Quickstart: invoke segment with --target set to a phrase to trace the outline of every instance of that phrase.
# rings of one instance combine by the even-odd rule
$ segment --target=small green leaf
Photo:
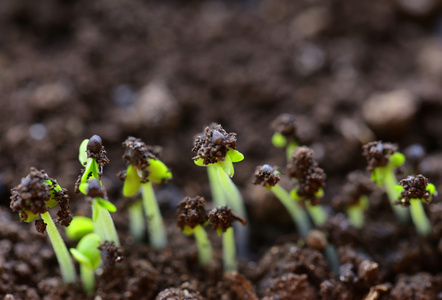
[[[324,195],[324,191],[321,187],[315,194],[315,197],[318,199],[322,198]]]
[[[437,193],[436,188],[434,184],[429,183],[426,188],[426,189],[430,194],[431,195],[437,195]]]
[[[75,248],[70,248],[70,251],[73,257],[82,265],[84,265],[92,269],[92,265],[88,258]]]
[[[97,234],[93,233],[89,233],[82,238],[78,244],[76,249],[70,249],[74,257],[81,263],[85,264],[89,266],[93,269],[95,269],[99,266],[101,259],[100,251],[98,249],[101,239]]]
[[[126,177],[124,181],[123,188],[123,195],[126,197],[131,197],[138,193],[140,189],[141,185],[141,180],[143,180],[139,177],[135,166],[131,165],[129,165],[126,172]]]
[[[229,156],[232,163],[234,163],[242,161],[244,159],[244,155],[240,152],[236,150],[230,148],[227,152],[227,153],[225,154]]]
[[[223,231],[221,227],[218,227],[216,230],[218,236],[221,236],[223,233]]]
[[[395,195],[395,199],[398,199],[400,196],[403,190],[404,190],[403,186],[402,186],[398,184],[397,183],[394,187],[394,189],[396,194]]]
[[[185,225],[183,228],[182,232],[186,235],[190,236],[191,235],[194,233],[194,229],[189,226]]]
[[[389,161],[389,166],[395,167],[399,167],[403,165],[404,164],[406,159],[404,155],[403,154],[399,152],[396,152],[390,156]]]
[[[385,168],[383,167],[375,167],[371,174],[371,180],[375,182],[379,187],[382,187],[384,182],[385,170]]]
[[[147,168],[149,171],[149,179],[153,182],[158,184],[169,181],[171,178],[172,180],[172,174],[168,168],[162,161],[155,159],[150,158],[149,161],[149,165]]]
[[[233,177],[234,173],[234,169],[232,161],[231,161],[229,156],[226,155],[225,159],[223,160],[219,160],[216,164],[220,169],[230,177]]]
[[[272,137],[272,144],[276,147],[281,148],[286,146],[287,142],[287,140],[281,133],[275,132]]]
[[[87,161],[87,145],[89,141],[89,139],[85,139],[80,145],[79,149],[79,153],[78,158],[81,164],[81,165],[85,165]]]
[[[194,159],[194,163],[198,166],[204,167],[207,165],[204,165],[204,160],[203,158],[199,158],[195,160]]]
[[[95,200],[96,202],[97,200],[98,205],[112,213],[116,212],[117,210],[116,206],[109,201],[99,197],[95,198]]]
[[[296,201],[300,201],[302,200],[302,196],[301,198],[297,193],[297,191],[295,188],[291,190],[290,193],[291,198],[295,200]]]
[[[26,222],[28,223],[34,221],[37,217],[38,219],[39,214],[34,214],[32,211],[28,210],[21,210],[24,211],[19,213],[19,218],[20,216],[21,221]],[[25,216],[26,213],[26,218]]]
[[[74,241],[78,241],[87,234],[92,233],[94,229],[93,221],[89,218],[84,216],[75,216],[72,220],[68,227],[67,226],[65,230],[68,238]]]
[[[87,195],[87,193],[88,183],[86,182],[84,183],[80,183],[79,188],[80,192],[81,192],[86,195]]]

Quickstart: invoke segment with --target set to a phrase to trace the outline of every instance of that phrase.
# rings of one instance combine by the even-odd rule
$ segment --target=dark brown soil
[[[432,234],[425,238],[418,236],[413,225],[397,223],[382,189],[372,192],[365,225],[360,231],[350,225],[342,208],[332,200],[340,195],[348,173],[366,168],[361,146],[375,139],[395,143],[408,159],[397,178],[422,174],[442,192],[442,4],[441,0],[407,1],[300,0],[180,1],[61,0],[33,1],[1,0],[0,9],[0,299],[199,299],[402,299],[442,299],[442,203],[438,196],[426,209],[433,227]],[[82,140],[96,134],[100,136],[110,161],[105,167],[102,180],[109,199],[120,209],[113,216],[120,236],[125,259],[98,275],[96,292],[85,296],[80,285],[63,286],[55,256],[46,236],[37,233],[31,224],[22,223],[9,207],[10,189],[20,183],[32,167],[44,170],[69,192],[73,214],[91,215],[89,205],[84,197],[72,191],[82,165],[78,161],[78,148]],[[237,132],[237,149],[245,155],[245,161],[235,164],[235,180],[245,198],[249,216],[250,253],[241,259],[239,273],[222,273],[221,239],[208,228],[215,252],[214,261],[207,270],[199,268],[194,238],[183,235],[176,225],[176,205],[186,196],[202,195],[211,205],[211,197],[205,168],[194,166],[192,148],[195,135],[212,122],[221,123],[226,132]],[[279,184],[287,189],[291,187],[285,172],[285,151],[271,146],[271,122],[282,113],[295,114],[297,138],[314,150],[314,158],[327,175],[322,202],[331,215],[324,227],[328,239],[338,250],[341,266],[339,275],[334,277],[322,252],[296,235],[290,217],[271,193],[251,183],[256,165],[270,164],[283,171]],[[116,173],[124,168],[122,143],[129,136],[136,136],[149,144],[163,147],[161,160],[173,171],[173,181],[157,189],[158,199],[168,227],[169,246],[163,251],[154,250],[146,243],[136,244],[128,233],[127,210]]]

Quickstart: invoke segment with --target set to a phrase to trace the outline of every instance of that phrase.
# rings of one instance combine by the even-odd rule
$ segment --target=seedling
[[[168,181],[172,178],[172,174],[165,164],[158,158],[161,151],[161,147],[156,147],[148,146],[139,139],[130,136],[123,144],[125,151],[122,159],[129,164],[125,174],[121,177],[124,181],[123,190],[124,197],[133,197],[141,188],[142,194],[142,198],[144,210],[147,219],[150,241],[151,245],[156,248],[164,248],[167,243],[167,238],[165,229],[158,203],[156,199],[152,183],[160,184]]]
[[[280,179],[280,173],[269,165],[265,164],[257,167],[255,173],[255,177],[253,181],[254,184],[258,184],[264,186],[268,190],[272,191],[274,195],[278,198],[290,214],[301,236],[305,237],[311,228],[310,220],[305,212],[302,207],[290,197],[289,193],[282,187],[278,183]]]
[[[177,226],[181,228],[182,232],[187,235],[194,235],[197,243],[199,264],[205,268],[210,262],[212,258],[212,249],[211,244],[203,227],[208,224],[208,216],[205,208],[206,202],[203,197],[198,196],[193,198],[187,197],[179,203],[177,212],[178,216],[177,221]]]
[[[399,181],[400,187],[396,190],[400,191],[400,197],[398,202],[396,203],[406,207],[410,206],[410,209],[412,220],[419,234],[423,236],[429,235],[431,232],[431,225],[425,214],[422,204],[422,202],[429,204],[432,199],[432,195],[437,194],[434,184],[428,183],[428,179],[422,175],[417,175],[416,177],[410,176],[406,179]]]
[[[290,114],[281,114],[272,122],[271,127],[273,129],[274,133],[272,137],[272,144],[276,147],[282,148],[285,147],[287,160],[291,160],[290,159],[294,150],[299,144],[299,138],[297,133],[297,129],[295,121],[294,116]]]
[[[239,221],[242,225],[246,225],[247,221],[234,214],[228,206],[218,206],[209,212],[209,221],[212,225],[213,229],[217,231],[218,235],[222,235],[223,241],[223,252],[224,272],[230,272],[237,271],[236,252],[235,246],[234,231],[232,225],[234,221]]]
[[[32,167],[28,176],[22,179],[20,184],[11,190],[11,201],[10,206],[13,211],[19,213],[21,221],[26,222],[36,221],[37,230],[43,234],[46,230],[49,237],[59,264],[62,276],[65,283],[74,283],[76,278],[74,265],[72,261],[66,246],[57,229],[47,209],[52,208],[58,204],[60,208],[56,222],[64,226],[68,226],[72,218],[69,208],[69,198],[66,189],[60,187],[55,179],[50,178],[43,170],[39,171]],[[39,215],[42,219],[37,220]]]
[[[313,151],[309,148],[305,146],[300,146],[295,149],[287,166],[288,172],[290,177],[296,179],[297,187],[293,189],[290,194],[293,199],[297,201],[302,201],[305,205],[315,225],[318,227],[323,225],[327,219],[327,214],[321,205],[318,204],[318,200],[324,196],[323,188],[325,184],[326,175],[323,170],[317,166],[317,162],[313,158]]]
[[[85,168],[76,183],[76,192],[81,192],[89,197],[93,212],[94,231],[104,240],[112,241],[119,246],[120,242],[110,212],[116,212],[116,207],[112,203],[108,201],[104,188],[101,184],[102,169],[105,164],[109,163],[101,138],[95,134],[89,140],[85,139],[81,144],[79,150],[79,162],[86,167]]]
[[[394,171],[394,169],[401,166],[405,163],[405,156],[401,153],[397,151],[397,146],[390,143],[383,143],[380,141],[374,141],[363,146],[363,151],[362,155],[366,158],[368,165],[367,170],[371,172],[371,177],[372,181],[376,182],[378,186],[385,188],[388,197],[393,210],[398,220],[405,223],[408,221],[409,217],[408,211],[403,207],[394,205],[397,200],[399,195],[396,187],[398,183]]]
[[[374,187],[374,183],[360,171],[356,171],[349,174],[347,178],[347,182],[344,186],[340,197],[335,198],[338,206],[342,208],[346,211],[351,225],[357,228],[362,228],[364,225],[364,213],[367,208],[369,204],[369,200],[368,196],[372,191]]]
[[[84,291],[87,293],[93,292],[95,285],[95,271],[100,264],[101,260],[100,251],[98,247],[100,244],[101,240],[100,236],[94,233],[89,233],[82,238],[78,244],[76,248],[71,248],[70,251],[74,258],[79,262],[80,266],[80,274]]]
[[[208,174],[213,200],[216,206],[228,205],[232,208],[234,212],[244,219],[247,219],[247,216],[243,199],[238,189],[231,179],[234,174],[234,170],[233,163],[242,161],[244,157],[240,152],[236,150],[237,141],[236,137],[236,133],[227,133],[220,124],[213,123],[205,128],[202,136],[198,136],[194,142],[194,146],[192,150],[196,155],[193,159],[197,166],[207,167]],[[243,227],[237,227],[238,237],[238,245],[241,253],[245,252],[248,238],[247,228]]]
[[[67,237],[73,241],[78,241],[83,237],[88,234],[93,232],[94,230],[94,224],[92,219],[84,216],[74,216],[69,226],[65,230]]]

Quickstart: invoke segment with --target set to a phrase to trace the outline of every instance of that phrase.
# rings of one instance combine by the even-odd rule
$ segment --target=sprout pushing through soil
[[[236,137],[236,133],[227,133],[220,124],[213,123],[204,128],[204,133],[196,138],[192,150],[196,155],[193,159],[196,165],[200,166],[207,167],[208,175],[213,200],[216,206],[228,205],[233,208],[231,209],[242,218],[247,220],[247,216],[243,199],[238,189],[231,179],[234,174],[234,170],[233,163],[242,161],[244,158],[243,154],[236,150],[237,141]],[[241,254],[246,252],[248,237],[247,228],[236,226],[237,234],[238,248]]]
[[[79,162],[86,167],[85,168],[76,183],[76,192],[81,192],[87,196],[91,203],[93,212],[94,232],[98,234],[103,240],[113,241],[116,245],[120,245],[119,238],[113,221],[110,212],[116,212],[116,207],[112,203],[108,201],[105,190],[101,183],[102,169],[105,164],[109,163],[101,138],[95,134],[89,139],[85,139],[81,144],[79,148]]]
[[[36,223],[37,230],[41,233],[47,232],[53,247],[61,272],[64,282],[69,283],[74,283],[76,278],[74,266],[66,246],[57,229],[47,209],[51,208],[59,204],[61,209],[57,214],[59,218],[56,222],[67,227],[72,219],[69,209],[69,199],[66,189],[61,188],[56,181],[48,176],[43,170],[39,171],[35,168],[31,168],[29,175],[21,180],[20,184],[11,190],[11,201],[10,206],[13,211],[19,213],[21,221],[30,222],[41,216],[42,220],[37,220]]]
[[[208,265],[212,258],[212,249],[211,244],[203,227],[208,223],[208,216],[205,208],[206,202],[203,197],[198,196],[193,198],[187,197],[178,204],[177,216],[178,214],[177,222],[177,226],[181,228],[182,232],[187,235],[194,234],[197,243],[199,264],[204,267]]]
[[[290,114],[280,114],[271,124],[271,128],[273,129],[274,133],[272,137],[272,144],[276,147],[280,148],[285,147],[286,151],[287,160],[291,160],[290,159],[294,150],[299,144],[299,140],[297,132],[297,129],[294,116]]]
[[[164,248],[167,243],[167,237],[161,213],[155,195],[152,183],[160,184],[171,180],[172,174],[166,165],[158,158],[161,151],[161,147],[156,147],[148,146],[139,139],[130,136],[123,144],[125,151],[122,159],[129,164],[125,174],[120,178],[124,179],[123,194],[126,197],[133,197],[141,188],[142,196],[142,201],[148,224],[150,243],[154,248]],[[133,235],[139,235],[144,228],[136,228],[135,224],[130,228],[134,228]],[[132,208],[137,210],[137,207]]]
[[[402,188],[397,190],[401,191],[399,201],[396,203],[406,207],[410,205],[410,209],[412,220],[416,228],[418,233],[423,236],[427,235],[431,233],[431,225],[428,219],[425,214],[422,204],[422,202],[428,204],[431,202],[433,194],[436,194],[436,190],[434,185],[428,182],[428,179],[422,175],[417,175],[416,177],[410,176],[407,178],[400,181],[399,183]]]
[[[350,224],[355,227],[361,229],[364,225],[364,213],[367,208],[369,204],[369,200],[368,196],[372,191],[374,187],[374,183],[361,171],[354,171],[347,176],[347,182],[344,186],[340,197],[336,198],[336,204],[342,208],[347,212]]]
[[[93,291],[95,286],[95,270],[99,267],[101,260],[100,251],[98,248],[102,239],[100,236],[94,233],[89,233],[82,238],[78,244],[76,248],[71,248],[70,251],[74,258],[79,262],[80,266],[80,274],[83,288],[86,293],[89,293]]]
[[[94,224],[92,219],[84,216],[74,216],[70,224],[65,230],[67,236],[70,240],[74,241],[78,241],[83,237],[88,234],[93,232],[94,230]]]
[[[388,197],[393,210],[398,220],[405,223],[409,220],[409,215],[407,210],[403,207],[394,205],[398,198],[397,181],[394,171],[395,168],[402,166],[405,162],[405,156],[401,153],[397,151],[397,146],[390,143],[384,143],[380,141],[374,141],[363,146],[362,151],[363,149],[362,155],[366,158],[368,165],[367,170],[371,172],[371,179],[378,184],[378,186],[385,188]]]
[[[218,235],[222,235],[223,239],[223,254],[224,272],[230,272],[237,271],[236,252],[234,235],[234,231],[232,226],[234,221],[239,221],[242,225],[246,225],[247,221],[234,214],[228,206],[218,206],[209,212],[209,221],[213,228],[213,229],[217,231]]]
[[[255,177],[252,183],[262,185],[267,189],[273,192],[273,193],[281,202],[290,214],[301,236],[306,236],[311,228],[310,220],[302,207],[290,197],[289,193],[282,187],[278,183],[280,179],[279,171],[267,164],[257,167],[255,173]]]

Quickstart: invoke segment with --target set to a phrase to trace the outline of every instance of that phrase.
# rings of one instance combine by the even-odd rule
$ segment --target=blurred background
[[[229,1],[63,0],[29,1],[0,0],[0,205],[9,206],[9,190],[20,182],[32,166],[45,170],[72,194],[74,184],[81,167],[77,159],[78,147],[82,140],[96,133],[102,137],[111,162],[105,169],[104,185],[118,200],[121,185],[115,174],[124,168],[121,143],[130,135],[141,138],[148,144],[164,147],[162,160],[173,170],[174,178],[169,186],[178,196],[210,195],[205,170],[193,165],[191,150],[194,138],[208,124],[219,121],[227,131],[238,133],[238,148],[247,158],[236,167],[235,182],[243,189],[248,188],[255,166],[264,163],[285,167],[285,151],[272,147],[270,123],[281,113],[295,114],[303,143],[313,148],[319,164],[328,174],[325,201],[330,201],[339,191],[348,171],[366,168],[361,153],[361,144],[378,139],[397,143],[410,161],[407,173],[422,172],[441,189],[442,157],[442,2],[437,0],[379,0],[365,1],[343,0],[257,0]]]

